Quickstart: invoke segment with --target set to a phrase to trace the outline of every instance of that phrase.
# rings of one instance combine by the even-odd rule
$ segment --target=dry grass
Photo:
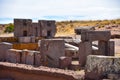
[[[0,34],[0,37],[13,37],[13,33],[3,33],[5,34]]]
[[[113,24],[119,24],[120,26],[120,19],[115,19],[117,20],[101,20],[91,21],[93,20],[85,21],[64,21],[58,22],[56,23],[57,27],[57,35],[56,33],[57,37],[59,35],[69,35],[67,34],[71,35],[69,34],[74,34],[74,29],[75,27],[88,26],[95,26],[97,28],[102,28],[106,25]]]

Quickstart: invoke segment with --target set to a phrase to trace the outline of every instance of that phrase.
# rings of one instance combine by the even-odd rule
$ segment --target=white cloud
[[[120,18],[120,7],[119,5],[120,1],[118,0],[3,0],[2,4],[1,2],[0,5],[1,9],[0,18],[37,18],[41,19],[45,17],[43,16],[66,16],[67,19],[75,19],[73,18],[80,19],[84,19],[82,20],[89,19],[105,19]],[[82,17],[78,17],[78,18],[75,16],[84,16]]]

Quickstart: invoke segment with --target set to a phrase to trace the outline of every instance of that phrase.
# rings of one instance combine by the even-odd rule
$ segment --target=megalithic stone
[[[59,67],[59,59],[61,56],[65,56],[65,47],[64,40],[60,39],[43,39],[45,40],[41,40],[40,49],[42,60],[43,60],[42,63],[43,64],[46,66],[53,67]]]
[[[41,56],[40,52],[36,51],[34,53],[34,57],[35,58],[34,61],[35,59],[34,63],[35,61],[34,65],[37,66],[38,66],[42,65],[41,60]]]
[[[92,54],[92,44],[93,43],[89,42],[85,41],[87,42],[80,42],[79,47],[79,60],[80,66],[85,66],[86,62],[87,56]]]
[[[89,55],[87,58],[87,60],[85,68],[85,76],[87,79],[88,80],[102,80],[100,78],[105,76],[109,74],[120,74],[120,57],[112,56],[103,56],[93,55]],[[114,79],[117,80],[119,79]]]
[[[111,34],[110,31],[82,31],[81,34],[81,40],[84,41],[94,41],[98,40],[107,41],[111,38]]]
[[[68,68],[71,64],[72,58],[71,57],[67,57],[63,56],[59,58],[59,67],[63,69]]]
[[[115,54],[115,42],[113,41],[109,41],[108,44],[108,52],[109,56],[114,56]]]
[[[10,49],[8,51],[7,49],[6,60],[6,61],[14,63],[21,63],[21,60],[22,50]]]
[[[99,45],[98,43],[99,48],[99,52],[101,55],[110,56],[114,56],[115,52],[114,49],[115,51],[114,46],[114,41],[99,41]]]
[[[34,51],[28,51],[26,54],[26,64],[33,65],[34,65]]]
[[[13,45],[13,44],[5,42],[1,42],[0,45],[0,61],[5,61],[6,59],[7,50],[10,49],[12,49]]]
[[[23,50],[22,53],[21,63],[24,64],[26,64],[26,57],[28,53],[28,50]]]
[[[108,42],[106,41],[99,41],[98,43],[99,51],[100,55],[103,55],[108,56]]]

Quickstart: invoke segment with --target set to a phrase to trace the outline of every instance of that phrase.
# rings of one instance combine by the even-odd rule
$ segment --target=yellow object
[[[13,49],[17,49],[21,50],[25,49],[32,50],[38,49],[38,44],[36,43],[14,43],[13,45]]]
[[[0,37],[0,42],[17,42],[18,40],[18,38],[14,37]]]

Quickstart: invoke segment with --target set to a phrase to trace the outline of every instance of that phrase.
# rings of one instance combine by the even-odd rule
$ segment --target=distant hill
[[[74,28],[78,27],[87,26],[93,26],[97,29],[99,29],[103,28],[107,25],[120,25],[120,19],[116,19],[114,20],[95,20],[81,21],[64,21],[58,22],[56,23],[57,27],[57,35],[65,35],[69,34],[70,36],[70,34],[74,34]]]

